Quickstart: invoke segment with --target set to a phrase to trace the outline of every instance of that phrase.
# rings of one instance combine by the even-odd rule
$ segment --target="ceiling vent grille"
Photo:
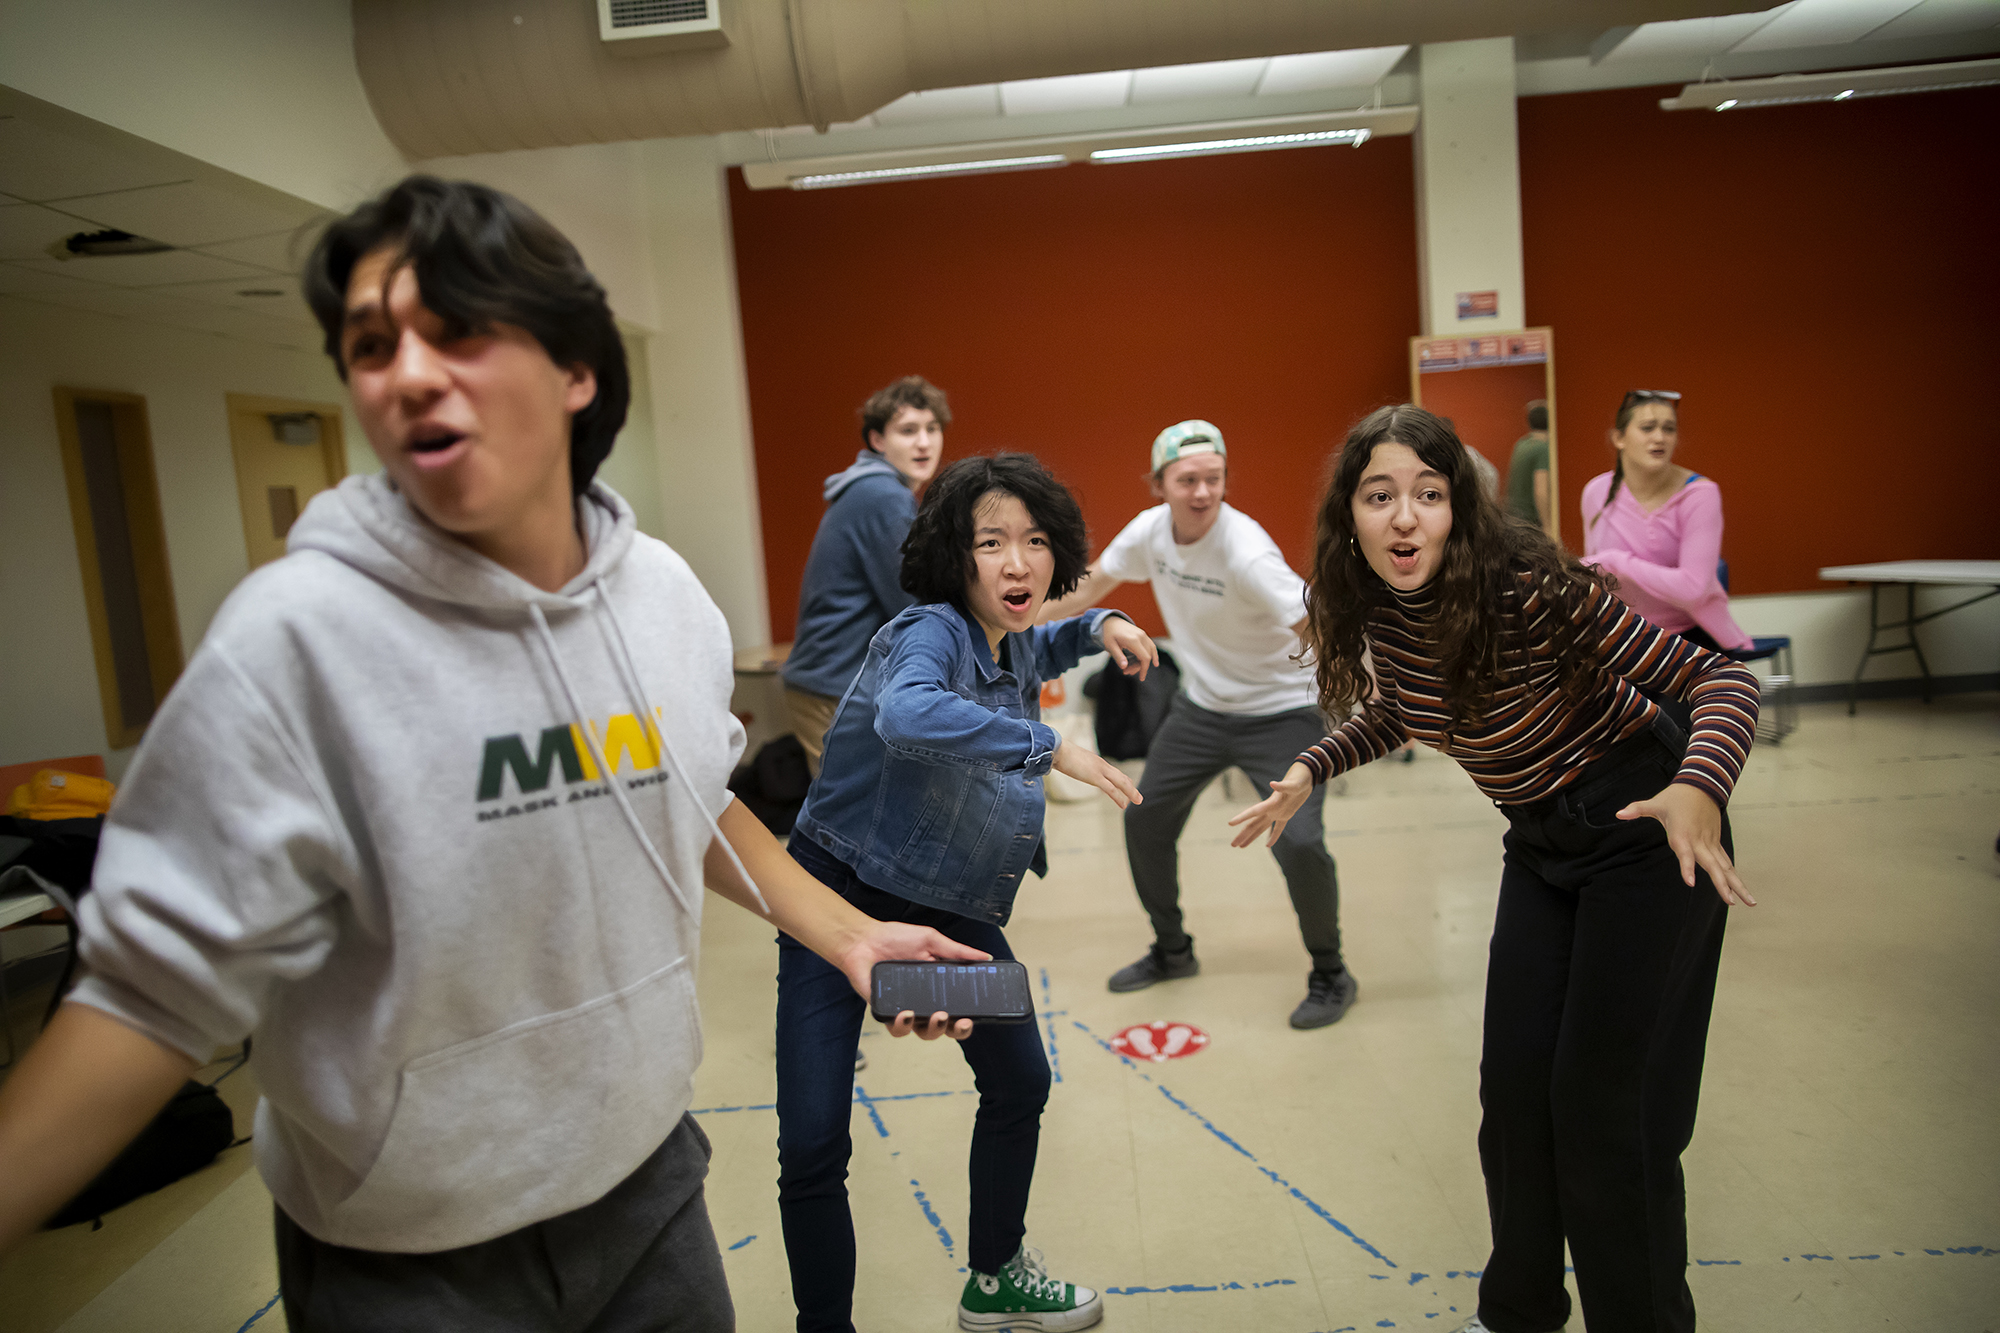
[[[729,39],[721,19],[724,0],[598,0],[600,36],[607,50],[619,55],[649,55],[727,46]]]

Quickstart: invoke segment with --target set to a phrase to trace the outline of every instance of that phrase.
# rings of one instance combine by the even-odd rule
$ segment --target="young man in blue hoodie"
[[[806,753],[811,774],[819,775],[824,737],[839,702],[862,665],[872,636],[913,601],[898,582],[902,545],[917,512],[913,492],[927,482],[938,468],[950,412],[945,393],[919,376],[905,376],[873,394],[861,408],[863,447],[850,467],[825,479],[824,494],[828,507],[810,550],[802,584],[794,645],[781,674],[793,730]]]
[[[987,957],[926,928],[872,921],[801,869],[724,787],[744,739],[728,708],[732,654],[724,620],[676,552],[635,530],[630,506],[591,477],[622,425],[628,395],[623,351],[603,292],[565,238],[518,202],[488,189],[415,176],[327,229],[308,264],[304,286],[384,474],[352,477],[314,500],[291,532],[287,557],[255,571],[232,593],[146,734],[108,819],[79,927],[89,974],[0,1091],[0,1253],[79,1191],[217,1048],[257,1034],[256,1161],[274,1197],[282,1295],[293,1333],[499,1328],[723,1333],[735,1320],[702,1193],[708,1144],[687,1110],[700,1043],[694,984],[703,882],[822,955],[863,992],[877,959]]]

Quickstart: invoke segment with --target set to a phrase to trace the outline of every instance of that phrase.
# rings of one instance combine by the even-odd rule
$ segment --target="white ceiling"
[[[939,147],[1053,134],[1105,132],[1165,124],[1347,109],[1368,101],[1415,101],[1415,57],[1405,45],[1097,73],[925,91],[904,96],[864,118],[816,135],[810,126],[722,135],[724,160],[732,162]],[[1960,58],[2000,52],[2000,0],[1793,0],[1763,11],[1610,29],[1583,27],[1568,32],[1525,35],[1517,39],[1517,80],[1523,95],[1695,81],[1705,77],[1757,77],[1789,72]]]
[[[326,214],[315,206],[19,94],[0,88],[0,295],[294,349],[317,351],[323,338],[298,294],[296,237]],[[179,247],[156,254],[58,258],[50,252],[70,235],[111,227]]]
[[[907,94],[862,120],[833,127],[836,131],[1000,117],[1041,116],[1224,98],[1268,98],[1338,89],[1366,89],[1380,83],[1409,50],[1407,45],[1102,72],[942,89]],[[811,134],[810,125],[775,132],[782,135]]]
[[[1644,24],[1595,53],[1598,61],[1606,64],[1670,57],[1716,58],[1767,52],[1792,52],[1836,46],[1852,48],[1841,55],[1856,65],[1880,63],[1868,49],[1883,42],[1957,37],[2000,29],[2000,0],[1796,0],[1758,13]]]
[[[0,296],[92,311],[283,347],[317,351],[322,338],[296,290],[300,237],[325,213],[311,204],[0,86]],[[1369,100],[1414,101],[1413,56],[1406,45],[1092,73],[913,93],[810,142],[812,155],[973,142],[992,138],[1344,109]],[[1517,38],[1517,78],[1523,94],[1946,59],[2000,51],[2000,0],[1793,0],[1761,12],[1606,30],[1591,28]],[[73,233],[106,228],[131,231],[178,247],[155,255],[58,260],[49,249]],[[723,159],[737,162],[777,155],[777,140],[794,156],[810,126],[768,133],[723,135]]]

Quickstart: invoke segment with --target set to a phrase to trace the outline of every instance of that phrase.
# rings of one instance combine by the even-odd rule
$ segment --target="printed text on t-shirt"
[[[1226,595],[1226,583],[1221,579],[1190,574],[1171,568],[1165,561],[1155,558],[1155,576],[1168,580],[1180,589],[1220,597]]]

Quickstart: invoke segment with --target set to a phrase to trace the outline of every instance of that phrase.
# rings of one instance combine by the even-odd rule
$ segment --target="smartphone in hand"
[[[941,1011],[953,1020],[968,1019],[978,1022],[1019,1024],[1033,1020],[1033,1010],[1026,967],[1015,960],[993,960],[984,962],[956,963],[889,961],[875,963],[871,975],[871,1011],[878,1022],[891,1023],[899,1012],[910,1011],[921,1023]]]

